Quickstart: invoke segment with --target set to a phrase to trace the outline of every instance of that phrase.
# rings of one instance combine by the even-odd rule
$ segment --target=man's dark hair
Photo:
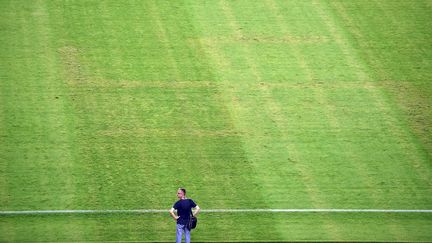
[[[184,188],[179,188],[179,190],[181,190],[184,194],[185,196],[186,194],[186,189]]]

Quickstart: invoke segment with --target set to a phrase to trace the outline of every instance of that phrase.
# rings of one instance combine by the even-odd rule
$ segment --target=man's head
[[[177,197],[180,199],[184,199],[186,195],[186,189],[182,188],[179,188],[177,192]]]

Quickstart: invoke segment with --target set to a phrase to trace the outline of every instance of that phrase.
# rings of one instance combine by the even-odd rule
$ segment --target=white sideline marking
[[[214,213],[245,213],[252,212],[250,213],[259,212],[282,213],[309,213],[332,212],[338,212],[361,213],[432,213],[432,210],[426,209],[359,209],[208,209],[206,210],[201,210],[201,212]],[[35,210],[13,211],[0,211],[0,215],[20,215],[43,214],[93,214],[116,213],[139,213],[137,214],[146,213],[167,213],[170,211],[168,209],[164,210],[160,209],[136,209],[134,210]]]

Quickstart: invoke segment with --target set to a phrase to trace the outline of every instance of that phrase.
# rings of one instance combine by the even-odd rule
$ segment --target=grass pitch
[[[186,187],[191,197],[203,208],[343,208],[432,209],[432,144],[431,139],[432,71],[432,3],[426,0],[406,1],[278,1],[150,1],[144,1],[0,1],[0,30],[0,90],[0,206],[1,210],[86,209],[169,209],[175,201],[175,191],[180,186]],[[258,213],[232,214],[202,213],[197,231],[193,231],[193,241],[290,241],[301,240],[324,241],[430,241],[432,237],[432,214],[313,213],[285,214]],[[133,214],[0,216],[0,241],[173,241],[175,225],[167,214]]]

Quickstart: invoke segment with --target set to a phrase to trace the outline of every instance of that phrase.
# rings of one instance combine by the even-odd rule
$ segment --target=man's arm
[[[193,214],[194,217],[199,213],[200,209],[201,208],[197,205],[196,204],[195,210]]]
[[[171,208],[169,212],[171,216],[172,216],[174,220],[177,220],[180,216],[175,215],[175,212],[174,214],[175,209],[173,208]]]

